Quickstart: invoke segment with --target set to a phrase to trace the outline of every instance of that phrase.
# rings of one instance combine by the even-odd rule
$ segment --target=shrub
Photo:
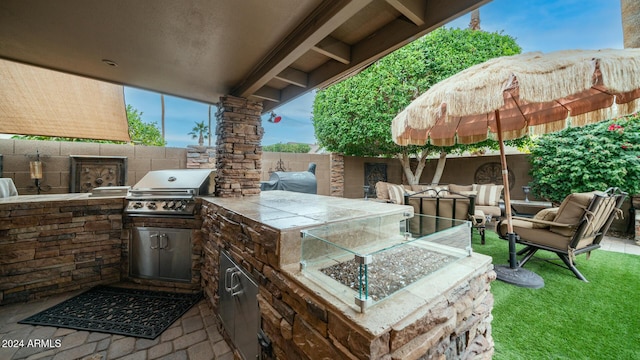
[[[559,132],[545,135],[535,140],[531,152],[530,160],[531,164],[532,190],[537,196],[555,202],[561,202],[569,193],[597,190],[605,190],[610,187],[617,187],[630,194],[640,194],[640,113],[630,115],[583,127],[568,128]]]

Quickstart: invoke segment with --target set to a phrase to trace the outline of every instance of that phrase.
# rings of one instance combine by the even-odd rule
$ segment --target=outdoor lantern
[[[35,159],[29,162],[30,177],[34,182],[34,186],[28,187],[31,189],[35,188],[35,189],[39,195],[43,191],[49,191],[51,187],[48,185],[42,185],[41,181],[43,178],[43,169],[42,171],[43,164],[40,158],[39,152],[37,149]]]
[[[42,171],[42,163],[39,159],[39,155],[37,158],[39,160],[31,161],[30,162],[30,175],[31,179],[35,179],[39,180],[43,178]]]

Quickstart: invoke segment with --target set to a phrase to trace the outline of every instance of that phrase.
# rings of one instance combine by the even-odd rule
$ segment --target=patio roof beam
[[[451,4],[446,0],[433,0],[426,3],[425,24],[416,29],[416,25],[406,20],[397,19],[388,24],[377,32],[377,36],[372,36],[351,47],[351,61],[348,65],[335,61],[329,61],[308,74],[308,84],[306,89],[289,86],[281,90],[280,104],[288,102],[302,95],[312,89],[321,89],[340,81],[358,72],[378,59],[441,26],[467,12],[489,2],[491,0],[465,0]],[[280,103],[265,102],[262,110],[265,112],[277,107]]]
[[[370,3],[372,0],[332,0],[324,2],[312,12],[310,16],[303,20],[301,24],[260,63],[250,75],[232,91],[232,95],[246,98],[250,96],[312,48],[318,44],[340,26]]]
[[[277,89],[268,86],[264,86],[256,91],[253,95],[255,97],[265,100],[267,100],[278,103],[281,101],[281,91]]]
[[[351,55],[351,49],[349,45],[329,36],[319,43],[312,48],[315,51],[326,56],[331,58],[344,64],[349,64]]]
[[[285,82],[299,87],[306,88],[308,84],[308,74],[305,72],[289,67],[274,77],[277,79]]]
[[[424,25],[425,22],[426,8],[427,5],[425,1],[421,0],[386,0],[386,2],[396,9],[414,23],[415,25],[420,26]]]

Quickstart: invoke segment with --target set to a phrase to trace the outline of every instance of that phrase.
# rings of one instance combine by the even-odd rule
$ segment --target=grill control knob
[[[170,209],[175,209],[176,203],[174,201],[170,201],[167,205],[167,208]]]
[[[150,202],[147,204],[147,208],[151,210],[155,210],[157,208],[157,204],[154,202]]]
[[[143,204],[140,202],[136,202],[132,204],[132,207],[135,209],[139,209],[143,207]]]

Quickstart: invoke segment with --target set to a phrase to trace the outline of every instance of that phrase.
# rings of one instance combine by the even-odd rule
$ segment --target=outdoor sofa
[[[441,218],[467,220],[472,223],[472,227],[478,230],[481,236],[481,243],[485,244],[485,234],[486,222],[492,218],[500,218],[504,208],[501,198],[503,185],[484,184],[460,185],[451,184],[434,186],[428,185],[401,185],[384,182],[378,182],[375,187],[378,200],[399,204],[411,205],[414,209],[414,213],[433,216],[438,218],[422,218],[417,226],[424,231],[436,231],[443,227],[449,226]],[[413,218],[414,222],[419,220]]]

